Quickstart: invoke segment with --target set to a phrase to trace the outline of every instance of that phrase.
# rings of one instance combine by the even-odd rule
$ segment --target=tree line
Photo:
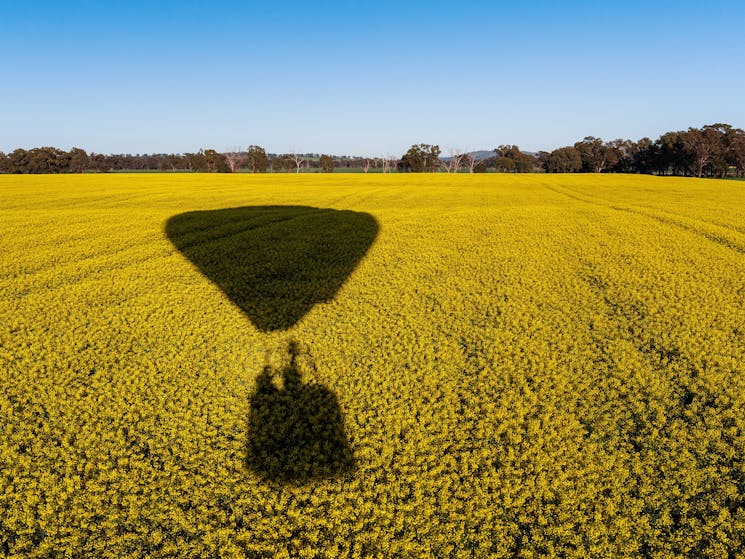
[[[654,141],[648,138],[643,138],[635,142],[621,139],[606,142],[594,137],[587,137],[571,146],[562,147],[550,152],[540,152],[536,158],[545,172],[612,172],[724,178],[729,174],[740,176],[745,175],[745,131],[726,124],[717,123],[699,128],[690,128],[686,131],[667,132]]]
[[[213,149],[203,149],[193,153],[175,154],[110,154],[88,153],[83,149],[75,147],[68,152],[54,147],[43,147],[26,150],[19,148],[7,154],[0,152],[0,173],[23,174],[73,173],[123,171],[202,172],[251,172],[255,173],[276,172],[302,172],[310,170],[332,172],[336,169],[359,169],[365,171],[378,167],[388,170],[394,167],[397,159],[367,158],[355,156],[336,156],[312,153],[296,153],[278,154],[268,153],[260,146],[252,145],[245,151],[218,152]]]
[[[306,153],[272,154],[256,144],[243,151],[219,152],[213,149],[202,149],[195,153],[173,154],[110,154],[89,153],[79,148],[72,148],[69,152],[53,147],[43,147],[26,150],[19,148],[7,154],[0,152],[0,173],[69,173],[127,171],[204,172],[332,172],[336,169],[347,170],[390,172],[546,172],[550,173],[591,172],[635,173],[705,177],[745,176],[745,131],[727,124],[718,123],[683,131],[667,132],[654,141],[646,137],[636,141],[619,139],[608,141],[589,136],[571,145],[536,153],[524,152],[516,145],[501,145],[484,156],[484,152],[467,153],[463,150],[451,149],[448,156],[443,156],[439,145],[416,143],[400,158],[392,156],[372,158]]]

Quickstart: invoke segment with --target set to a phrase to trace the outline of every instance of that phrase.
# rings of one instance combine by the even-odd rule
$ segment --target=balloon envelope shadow
[[[318,303],[331,301],[375,240],[378,232],[377,220],[367,213],[300,206],[248,206],[225,209],[188,212],[174,216],[167,221],[164,231],[172,243],[247,316],[259,331],[272,332],[290,329]],[[297,346],[293,341],[290,345],[290,363],[277,374],[266,366],[258,379],[255,391],[250,399],[249,428],[246,459],[247,466],[261,476],[274,481],[304,481],[343,474],[353,468],[353,456],[345,433],[342,414],[335,393],[318,384],[303,384],[297,364]],[[273,383],[278,375],[284,385],[280,389]]]
[[[258,330],[265,332],[288,329],[294,325],[318,303],[331,301],[377,237],[378,223],[370,214],[345,210],[322,209],[303,206],[249,206],[226,209],[188,212],[174,216],[167,221],[165,231],[174,246],[227,295],[247,316]]]

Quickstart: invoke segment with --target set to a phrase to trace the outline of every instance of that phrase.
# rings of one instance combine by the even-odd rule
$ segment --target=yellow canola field
[[[0,557],[454,557],[745,557],[745,183],[622,175],[134,175],[0,176]]]

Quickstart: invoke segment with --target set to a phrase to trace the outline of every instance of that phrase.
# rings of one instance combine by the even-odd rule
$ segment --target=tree
[[[196,172],[230,172],[230,168],[227,160],[224,155],[217,152],[212,148],[207,150],[201,150],[196,153],[186,153],[184,156],[187,168],[191,171]]]
[[[513,159],[508,157],[501,156],[497,156],[494,161],[494,166],[497,172],[514,172],[515,168],[515,163]]]
[[[734,167],[737,175],[741,176],[745,175],[745,132],[741,129],[733,129],[728,144],[728,156],[730,164]]]
[[[414,144],[401,159],[400,166],[403,170],[407,170],[413,172],[434,172],[439,166],[440,162],[439,160],[440,150],[439,146],[426,144]]]
[[[545,171],[545,172],[549,172],[548,167],[548,163],[550,155],[550,152],[540,150],[537,155],[537,160],[539,167]]]
[[[657,157],[655,145],[650,138],[644,137],[631,145],[631,152],[630,154],[632,170],[639,173],[652,173],[654,169],[656,157]]]
[[[218,172],[222,173],[229,172],[230,168],[226,159],[223,154],[218,153],[215,149],[209,149],[204,151],[204,155],[208,172]]]
[[[574,146],[579,152],[582,164],[581,171],[599,173],[603,171],[608,167],[612,166],[616,163],[617,159],[614,151],[609,147],[599,138],[588,136],[581,141],[574,144]]]
[[[26,167],[24,172],[37,174],[46,173],[46,174],[53,173],[67,172],[69,168],[69,154],[57,148],[51,147],[32,148],[26,152]]]
[[[451,172],[458,173],[463,164],[466,154],[462,151],[458,149],[449,148],[449,157],[443,160],[441,160],[440,164],[442,169],[449,173]]]
[[[361,168],[366,173],[373,167],[381,167],[384,174],[390,172],[395,164],[399,171],[432,172],[440,169],[457,173],[465,166],[471,173],[492,168],[504,172],[532,172],[538,167],[548,172],[635,172],[723,178],[731,174],[745,176],[745,131],[722,122],[682,131],[667,132],[654,141],[646,137],[636,141],[618,139],[606,142],[590,135],[570,146],[561,147],[551,152],[541,152],[536,156],[523,152],[515,145],[501,145],[494,150],[495,157],[478,160],[472,155],[449,147],[450,157],[440,161],[440,149],[437,145],[415,144],[398,160],[391,155],[372,159],[354,156],[338,156],[294,153],[268,156],[262,147],[251,145],[247,153],[236,150],[223,154],[210,150],[182,154],[87,154],[85,150],[75,147],[68,151],[49,146],[15,150],[7,154],[0,153],[0,173],[79,173],[89,170],[104,172],[110,170],[144,170],[175,171],[186,168],[195,172],[234,172],[248,165],[253,172],[264,172],[271,166],[272,172],[289,171],[301,172],[303,164],[329,172],[339,168]]]
[[[236,173],[241,165],[245,162],[245,156],[240,151],[236,149],[235,151],[227,152],[222,154],[226,161],[228,166],[231,173]]]
[[[28,156],[27,151],[21,148],[17,148],[7,156],[8,166],[9,172],[17,174],[27,172],[28,162]]]
[[[686,148],[684,140],[684,132],[669,132],[662,135],[655,143],[655,170],[661,175],[665,175],[669,173],[680,175],[686,174],[691,164],[691,158],[690,153]]]
[[[291,161],[295,164],[296,168],[296,173],[300,173],[300,170],[302,166],[305,161],[305,158],[300,154],[294,152],[289,155]]]
[[[460,172],[460,169],[467,158],[467,154],[460,150],[456,150],[452,156],[452,172],[456,173]]]
[[[182,155],[170,154],[165,156],[165,160],[168,166],[172,172],[176,172],[180,168],[184,168],[185,164],[185,159]]]
[[[262,173],[266,172],[269,165],[269,159],[263,147],[256,145],[251,145],[248,149],[247,158],[249,170],[254,173]]]
[[[269,172],[274,173],[282,171],[282,164],[280,158],[280,156],[276,154],[269,155],[269,164],[268,168]]]
[[[714,124],[703,126],[702,133],[711,146],[711,151],[708,166],[709,175],[721,178],[726,177],[730,167],[732,159],[730,152],[730,144],[735,134],[735,129],[729,124],[718,123]]]
[[[546,158],[545,166],[547,172],[556,173],[576,172],[582,168],[582,160],[579,150],[574,147],[568,146],[559,148],[551,152]]]
[[[463,150],[450,148],[450,158],[449,165],[447,171],[449,172],[458,173],[466,160],[467,160],[468,156]]]
[[[322,154],[319,159],[319,164],[322,171],[326,173],[332,173],[334,170],[334,163],[333,159],[330,155]]]
[[[691,160],[690,167],[692,172],[698,177],[702,177],[704,167],[709,163],[715,152],[718,146],[712,135],[706,131],[694,128],[689,128],[682,136],[683,143],[690,155]]]
[[[92,153],[89,158],[89,168],[93,170],[98,172],[105,173],[111,170],[111,166],[105,155],[101,154]]]
[[[276,155],[270,159],[270,163],[271,167],[271,171],[274,173],[282,172],[282,171],[285,166],[284,155]],[[250,162],[249,165],[250,167]]]
[[[294,169],[296,169],[296,163],[292,156],[286,153],[283,157],[283,162],[284,168],[286,172],[290,172]]]
[[[390,173],[393,165],[397,163],[395,157],[389,154],[388,156],[379,158],[380,165],[382,169],[383,174]]]
[[[470,174],[477,172],[486,172],[486,163],[479,161],[474,153],[470,153],[465,155],[463,161],[465,165],[468,169]],[[483,171],[477,170],[480,163],[483,163]]]
[[[605,170],[611,172],[626,173],[633,171],[633,165],[632,154],[634,147],[634,142],[622,139],[616,139],[605,143],[605,147],[608,157],[608,162]]]
[[[200,152],[194,153],[186,153],[185,157],[188,169],[193,172],[204,172],[208,171],[207,160],[202,150],[198,151]]]
[[[280,172],[282,171],[289,172],[296,168],[295,160],[293,158],[291,154],[280,154],[274,156],[271,161],[272,169],[273,172]]]
[[[536,163],[536,159],[532,155],[522,152],[517,145],[502,145],[494,150],[496,158],[495,162],[499,168],[506,172],[514,171],[515,172],[524,173],[532,171]],[[512,163],[506,162],[508,158]]]

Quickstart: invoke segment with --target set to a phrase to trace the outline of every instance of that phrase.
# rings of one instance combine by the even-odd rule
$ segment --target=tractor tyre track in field
[[[617,211],[633,214],[655,220],[663,224],[675,227],[699,236],[719,245],[732,250],[740,254],[745,254],[745,246],[739,244],[719,234],[707,231],[699,227],[695,227],[682,222],[674,218],[669,218],[647,212],[636,208],[610,204],[606,201],[596,201],[585,197],[564,187],[568,192],[563,191],[557,187],[551,187],[544,184],[545,187],[550,190],[576,200]],[[697,220],[685,217],[703,224],[707,222],[703,220]],[[672,214],[680,218],[677,214]]]

